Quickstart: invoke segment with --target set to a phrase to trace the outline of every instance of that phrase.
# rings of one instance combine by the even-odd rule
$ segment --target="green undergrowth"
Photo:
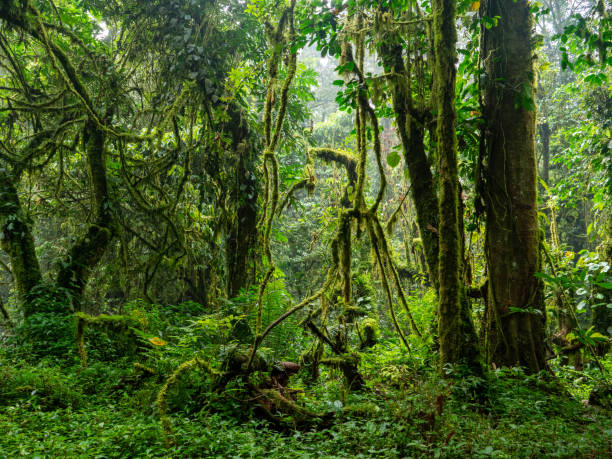
[[[232,353],[247,351],[252,325],[248,317],[229,310],[206,314],[194,302],[164,309],[136,302],[126,305],[123,315],[129,318],[129,328],[99,327],[92,323],[86,332],[87,365],[81,363],[75,342],[75,322],[72,317],[39,318],[27,324],[34,337],[49,343],[45,356],[27,353],[33,349],[28,343],[8,338],[0,352],[0,457],[281,457],[285,458],[456,457],[508,458],[525,457],[609,457],[612,452],[612,411],[586,403],[594,386],[605,387],[606,377],[590,362],[580,372],[551,360],[554,374],[525,375],[520,369],[499,369],[487,372],[484,378],[462,375],[459,368],[445,368],[451,378],[440,378],[431,342],[409,334],[410,354],[387,326],[382,326],[378,343],[357,354],[367,390],[358,394],[345,391],[341,370],[323,366],[319,380],[313,384],[300,372],[290,379],[295,402],[324,417],[318,422],[300,422],[287,414],[274,425],[263,419],[251,392],[239,380],[231,381],[222,393],[215,392],[209,372],[196,364],[168,388],[165,400],[173,444],[168,449],[156,401],[166,379],[183,363],[197,359],[218,370]],[[310,344],[308,339],[288,341],[289,347],[262,347],[257,357],[272,365],[279,357],[296,361]],[[431,320],[431,297],[410,299],[418,324],[424,331]],[[602,362],[609,373],[612,369],[612,356]],[[265,381],[265,375],[254,375],[253,382]],[[296,334],[288,323],[286,333]],[[44,329],[54,325],[48,337]]]
[[[545,375],[528,376],[519,370],[503,369],[488,373],[486,379],[472,378],[440,379],[432,367],[419,367],[400,351],[397,343],[387,341],[379,344],[363,358],[362,366],[369,390],[363,394],[345,394],[339,373],[333,370],[323,373],[320,382],[313,387],[302,386],[299,376],[292,385],[303,390],[297,400],[317,412],[336,412],[332,422],[325,426],[295,426],[289,417],[283,426],[272,426],[244,408],[238,386],[225,397],[209,393],[205,375],[196,372],[172,394],[171,414],[175,445],[167,450],[154,401],[164,378],[135,367],[129,359],[110,362],[93,362],[86,369],[76,365],[65,368],[41,363],[37,365],[3,360],[0,368],[0,456],[78,457],[414,457],[605,457],[611,452],[612,426],[610,413],[599,407],[586,406],[581,399],[582,385],[602,380],[595,372],[582,372],[581,381],[575,382],[572,370],[558,378]]]

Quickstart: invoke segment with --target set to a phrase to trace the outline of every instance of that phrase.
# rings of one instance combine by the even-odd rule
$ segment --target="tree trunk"
[[[483,114],[487,124],[485,140],[489,166],[486,172],[486,255],[489,277],[487,357],[498,365],[521,365],[532,373],[546,368],[545,351],[545,315],[542,285],[534,275],[540,269],[539,240],[536,199],[535,114],[533,98],[534,72],[533,66],[532,31],[533,23],[529,3],[525,0],[512,1],[488,0],[482,3],[480,15],[492,18],[500,16],[498,24],[490,28],[482,27],[483,55],[485,74]]]
[[[0,169],[0,243],[3,250],[7,252],[11,263],[11,268],[20,303],[26,318],[36,312],[32,307],[31,296],[33,289],[42,282],[42,278],[39,263],[36,255],[33,237],[27,217],[21,206],[17,190],[9,173],[5,169]]]
[[[435,63],[434,71],[435,105],[438,117],[436,138],[439,164],[440,188],[438,237],[439,241],[439,312],[438,329],[441,365],[449,364],[464,364],[479,370],[479,354],[469,310],[469,304],[463,292],[462,266],[463,262],[462,222],[458,220],[463,217],[459,200],[460,187],[458,175],[456,125],[457,115],[455,107],[456,55],[456,45],[457,37],[455,25],[456,13],[456,2],[452,0],[433,0],[433,20]]]
[[[404,62],[402,45],[394,43],[382,43],[380,49],[382,58],[385,68],[391,71],[393,75],[390,80],[392,90],[393,106],[396,118],[397,130],[402,143],[404,157],[409,174],[411,186],[411,196],[415,205],[417,223],[423,245],[429,277],[437,292],[439,283],[438,272],[438,200],[429,161],[425,152],[424,140],[425,136],[424,113],[417,119],[415,115],[409,84],[409,73]]]
[[[232,148],[237,157],[237,162],[235,174],[236,179],[232,191],[232,202],[237,203],[234,216],[229,226],[226,241],[227,292],[229,299],[237,296],[241,289],[249,287],[249,279],[250,265],[253,261],[253,252],[257,239],[257,179],[255,173],[255,161],[256,153],[249,137],[249,131],[247,122],[242,116],[238,108],[234,107],[230,111],[230,123],[229,127],[232,135]]]
[[[439,222],[438,232],[439,244],[439,311],[438,329],[441,365],[459,363],[461,350],[460,340],[461,336],[460,321],[460,240],[458,226],[458,190],[457,149],[455,128],[457,116],[455,107],[456,55],[456,31],[455,26],[456,6],[454,0],[433,0],[433,20],[435,56],[434,81],[436,98],[435,103],[437,114],[437,143],[440,181]]]
[[[542,167],[540,177],[543,179],[547,186],[551,184],[549,183],[550,163],[550,139],[551,131],[548,123],[546,122],[540,125],[540,137],[542,144]]]
[[[111,203],[108,191],[105,157],[105,134],[90,120],[85,126],[83,139],[87,156],[91,184],[92,204],[94,210],[95,220],[89,227],[85,235],[78,239],[71,249],[68,256],[60,265],[57,281],[59,286],[66,289],[71,293],[74,310],[80,310],[82,295],[92,270],[99,262],[106,251],[113,237]]]

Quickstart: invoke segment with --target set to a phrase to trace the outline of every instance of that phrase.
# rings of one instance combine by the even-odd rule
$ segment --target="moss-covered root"
[[[315,420],[321,417],[318,414],[298,404],[286,397],[279,391],[275,389],[265,389],[254,387],[253,390],[259,397],[263,397],[264,401],[260,400],[259,403],[269,415],[271,413],[271,408],[285,415],[289,415],[293,417],[295,423],[298,424],[307,420]]]
[[[174,443],[172,436],[173,435],[170,418],[167,412],[167,399],[168,391],[176,384],[183,373],[185,373],[194,368],[198,368],[203,369],[210,374],[214,374],[215,372],[205,360],[199,358],[195,358],[181,364],[166,380],[159,392],[156,401],[156,405],[160,416],[160,420],[165,439],[166,446],[171,447]]]

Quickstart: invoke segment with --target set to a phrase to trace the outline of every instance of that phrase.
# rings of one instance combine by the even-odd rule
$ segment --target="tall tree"
[[[83,130],[83,140],[88,172],[90,176],[94,220],[88,227],[86,234],[76,240],[67,257],[60,264],[56,283],[70,295],[74,308],[79,309],[82,294],[91,272],[109,247],[113,235],[111,211],[112,207],[107,184],[105,157],[106,131],[113,131],[108,126],[112,117],[112,102],[103,113],[96,105],[100,102],[94,98],[80,76],[72,60],[55,41],[50,39],[47,26],[43,21],[41,13],[30,0],[20,2],[9,2],[0,7],[0,19],[10,27],[25,33],[42,46],[51,62],[59,81],[66,87],[65,93],[75,97],[78,103],[70,107],[80,107],[86,115],[81,118],[86,120]],[[34,312],[31,302],[34,288],[41,280],[39,264],[36,258],[31,233],[18,197],[16,183],[29,162],[28,149],[30,158],[49,141],[61,131],[60,126],[77,123],[77,118],[66,109],[60,125],[54,129],[43,131],[40,122],[34,123],[37,132],[34,138],[39,140],[29,143],[28,147],[13,157],[13,174],[3,172],[2,199],[7,205],[0,216],[3,231],[9,235],[3,245],[10,257],[21,303],[26,317]],[[58,147],[51,147],[45,154],[54,155]],[[33,89],[22,83],[26,95]],[[38,103],[31,103],[32,107],[40,109],[45,106]],[[53,104],[62,98],[56,96]],[[39,90],[41,97],[45,94]]]
[[[440,356],[442,364],[458,362],[461,350],[460,341],[460,291],[461,287],[459,270],[460,262],[460,240],[458,220],[458,190],[459,186],[457,164],[457,141],[455,129],[457,117],[455,106],[456,52],[455,48],[457,37],[455,25],[456,7],[454,0],[433,0],[433,17],[435,64],[434,78],[437,115],[437,141],[440,179],[439,222],[439,316],[438,329],[440,344]]]
[[[539,234],[536,201],[536,161],[534,140],[536,115],[534,101],[533,39],[532,35],[533,21],[528,0],[507,1],[487,0],[482,3],[480,14],[487,26],[482,28],[482,59],[485,73],[483,101],[483,115],[487,125],[485,137],[486,157],[486,189],[484,198],[486,203],[486,255],[489,278],[487,348],[487,358],[499,365],[521,365],[533,373],[545,368],[545,314],[541,282],[534,275],[539,269]],[[489,27],[495,18],[500,18],[495,26]]]
[[[438,330],[441,365],[462,363],[477,371],[480,369],[479,359],[480,355],[464,292],[462,275],[463,248],[462,239],[463,225],[459,225],[463,217],[459,199],[460,186],[458,174],[455,93],[457,52],[456,51],[457,35],[455,23],[457,11],[455,0],[433,0],[433,24],[435,61],[434,68],[434,104],[437,114],[437,151],[440,188],[439,209],[439,254],[438,265],[439,287],[439,313]]]
[[[436,184],[432,172],[430,159],[427,155],[425,145],[425,130],[431,120],[430,101],[425,100],[424,93],[430,92],[425,89],[417,91],[419,97],[414,97],[411,85],[414,80],[413,75],[425,73],[429,70],[430,60],[424,56],[429,53],[422,51],[419,37],[429,35],[422,24],[426,23],[422,13],[415,4],[405,11],[399,12],[382,7],[380,24],[384,33],[379,34],[385,39],[381,41],[378,51],[385,67],[388,71],[387,76],[396,121],[397,131],[400,138],[411,185],[411,195],[415,205],[417,223],[422,241],[429,276],[434,288],[438,290],[438,198],[436,194]],[[404,43],[408,38],[401,33],[401,29],[385,21],[397,14],[400,20],[411,21],[417,23],[410,37],[413,43],[415,57],[411,57],[411,48],[405,49]],[[418,84],[427,85],[423,80]]]

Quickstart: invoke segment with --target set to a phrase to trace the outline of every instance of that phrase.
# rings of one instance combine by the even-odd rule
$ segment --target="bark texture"
[[[94,221],[89,227],[85,235],[78,239],[71,249],[67,258],[61,262],[57,280],[59,286],[68,290],[71,294],[75,310],[80,310],[81,297],[88,281],[92,270],[100,261],[110,244],[114,233],[112,229],[112,207],[108,189],[105,159],[105,136],[91,120],[84,128],[84,140],[90,176]]]
[[[440,191],[439,208],[439,258],[438,263],[439,285],[439,301],[438,330],[441,364],[464,364],[473,370],[480,370],[480,355],[469,309],[469,303],[463,292],[463,223],[463,207],[460,203],[460,187],[458,175],[456,126],[457,116],[455,105],[456,59],[456,48],[457,36],[455,23],[456,17],[456,2],[452,0],[433,0],[433,21],[435,64],[434,68],[435,104],[437,115],[437,141]]]
[[[434,0],[432,4],[433,8],[433,18],[435,61],[434,76],[437,116],[437,142],[440,180],[439,225],[438,235],[439,239],[439,311],[438,330],[441,364],[459,363],[461,350],[460,340],[461,336],[460,321],[460,239],[458,221],[458,195],[457,142],[455,130],[457,116],[455,107],[456,55],[456,31],[455,26],[456,6],[454,0]]]
[[[230,129],[232,141],[231,146],[237,158],[235,181],[232,191],[232,201],[237,203],[233,218],[229,225],[226,241],[227,289],[228,298],[232,298],[238,295],[240,290],[248,287],[253,260],[253,253],[257,240],[257,207],[258,189],[257,178],[254,172],[256,153],[255,148],[249,137],[249,126],[237,107],[231,107],[230,112]]]
[[[539,234],[536,201],[536,162],[534,137],[536,116],[533,100],[534,77],[532,39],[533,20],[527,0],[512,1],[488,0],[481,4],[481,15],[491,18],[500,17],[497,26],[482,29],[483,59],[485,69],[484,100],[483,114],[487,124],[485,140],[487,153],[485,202],[486,206],[486,255],[489,275],[487,349],[488,360],[500,365],[521,365],[532,373],[546,368],[545,351],[545,315],[541,282],[533,275],[540,269],[539,250]]]
[[[393,37],[389,37],[387,42],[381,44],[381,55],[385,68],[391,72],[390,83],[398,133],[402,143],[405,162],[408,170],[411,186],[411,196],[415,205],[417,223],[422,241],[429,276],[434,286],[438,290],[438,206],[438,199],[429,160],[425,152],[425,123],[426,113],[414,107],[410,86],[410,73],[403,57],[403,48],[399,40],[393,41]]]
[[[550,159],[550,142],[551,130],[548,123],[546,122],[540,125],[540,137],[542,145],[542,167],[540,176],[548,186],[549,185]]]
[[[39,263],[36,256],[34,242],[27,216],[21,206],[17,190],[14,184],[12,175],[4,169],[0,169],[0,246],[8,254],[11,264],[11,268],[20,303],[26,318],[36,312],[33,308],[30,296],[34,288],[42,282],[42,278]]]

